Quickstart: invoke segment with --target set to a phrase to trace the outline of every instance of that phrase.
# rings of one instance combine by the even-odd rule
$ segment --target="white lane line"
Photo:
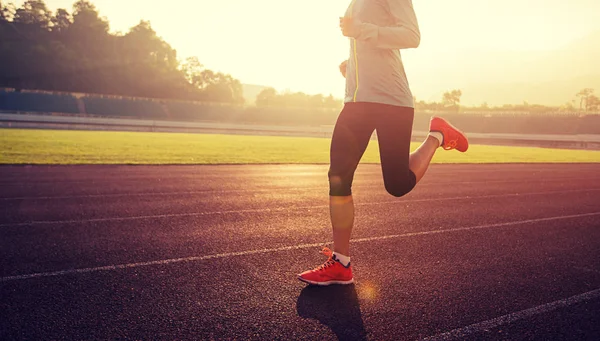
[[[284,207],[254,209],[228,210],[223,211],[180,213],[123,217],[94,218],[90,219],[74,220],[42,221],[34,221],[18,223],[12,223],[0,224],[0,228],[7,227],[13,227],[37,225],[66,224],[76,224],[115,221],[124,221],[181,217],[218,215],[246,213],[279,212],[289,210],[307,210],[328,208],[328,205],[316,205],[312,206]],[[600,189],[582,189],[578,190],[551,191],[541,192],[515,193],[475,196],[443,197],[437,198],[393,200],[375,202],[355,203],[355,206],[367,206],[390,205],[425,202],[453,200],[467,200],[484,199],[508,197],[514,197],[534,195],[547,195],[573,193],[600,191]]]
[[[0,198],[0,201],[23,200],[44,200],[67,199],[92,198],[132,197],[139,196],[158,196],[181,195],[213,194],[217,193],[237,193],[260,192],[291,191],[290,192],[305,190],[324,190],[323,185],[318,187],[289,188],[271,188],[249,189],[226,189],[212,190],[212,189],[193,191],[156,192],[126,193],[91,194],[59,196],[20,197],[10,197]]]
[[[134,263],[75,269],[64,270],[52,272],[45,272],[4,277],[0,277],[0,283],[4,282],[29,279],[33,278],[59,276],[72,274],[96,272],[106,271],[155,265],[162,265],[175,263],[199,261],[257,254],[261,254],[303,249],[309,248],[313,248],[333,243],[330,241],[323,243],[316,243],[295,245],[276,248],[263,249],[224,253],[210,255],[189,257]],[[428,231],[373,237],[353,239],[352,243],[362,243],[366,242],[411,237],[446,233],[475,230],[491,228],[512,226],[550,221],[600,216],[599,212],[581,214],[532,219],[502,223],[490,224],[459,228]]]
[[[600,289],[596,289],[585,293],[531,308],[501,316],[496,318],[481,322],[440,334],[421,339],[423,341],[436,341],[461,340],[470,335],[476,333],[482,333],[501,326],[512,323],[516,321],[553,311],[562,308],[568,307],[575,304],[595,299],[600,298]]]
[[[174,214],[150,215],[141,216],[123,217],[98,218],[78,220],[45,221],[34,221],[22,223],[9,224],[0,224],[0,228],[5,227],[12,227],[36,225],[61,224],[75,224],[99,222],[116,221],[141,220],[146,219],[152,219],[196,216],[219,215],[241,213],[255,213],[277,211],[281,211],[290,209],[319,208],[328,206],[313,206],[311,207],[281,208],[275,208],[234,210],[207,212],[178,213]]]
[[[191,195],[218,193],[240,193],[263,192],[290,191],[288,192],[314,190],[323,190],[323,186],[307,187],[290,188],[290,187],[250,189],[211,189],[191,191],[155,192],[127,193],[84,194],[76,195],[50,196],[38,196],[10,197],[0,197],[0,201],[35,200],[54,200],[88,198],[103,198],[124,197],[147,196]],[[474,181],[452,182],[430,182],[419,184],[420,187],[429,186],[464,185],[487,184],[493,184],[523,183],[523,180],[505,181],[507,180],[493,180],[489,181]],[[571,178],[562,180],[537,180],[527,181],[528,184],[535,183],[562,182],[575,181],[586,181],[586,179],[580,179]],[[354,185],[353,188],[371,188],[373,187],[363,182],[359,185]],[[379,185],[381,181],[368,181]],[[599,179],[587,179],[589,183]]]

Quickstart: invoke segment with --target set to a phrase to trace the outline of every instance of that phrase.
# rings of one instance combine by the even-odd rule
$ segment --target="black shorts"
[[[406,194],[412,190],[416,184],[415,174],[409,169],[410,146],[414,114],[413,108],[388,105],[376,103],[354,102],[346,103],[338,118],[332,137],[330,152],[329,182],[331,196],[346,196],[351,195],[352,183],[355,171],[367,147],[373,133],[376,129],[379,148],[383,177],[386,190],[391,194],[398,197]]]

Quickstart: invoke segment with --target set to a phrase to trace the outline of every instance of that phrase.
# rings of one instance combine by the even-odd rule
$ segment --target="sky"
[[[301,91],[312,94],[320,93],[343,97],[344,81],[338,70],[338,64],[349,56],[349,40],[342,36],[338,26],[339,18],[346,10],[350,0],[304,0],[300,1],[280,0],[175,0],[163,1],[133,0],[93,0],[101,15],[109,19],[111,30],[125,32],[141,20],[148,20],[161,37],[176,49],[180,59],[196,55],[205,67],[232,75],[243,83],[272,86],[279,90]],[[481,51],[536,51],[560,49],[572,42],[600,29],[600,22],[597,18],[600,8],[600,0],[412,0],[421,29],[421,47],[402,51],[409,82],[418,84],[416,97],[429,98],[445,90],[453,80],[440,81],[432,70],[458,59],[468,64]],[[71,9],[74,0],[45,0],[50,9],[63,8]],[[19,6],[24,1],[15,1]]]

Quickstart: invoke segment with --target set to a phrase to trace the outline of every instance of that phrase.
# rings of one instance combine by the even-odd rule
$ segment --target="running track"
[[[222,340],[600,340],[600,164],[581,165],[435,165],[412,193],[400,199],[386,195],[378,165],[359,165],[354,188],[357,213],[352,259],[357,285],[321,288],[306,287],[294,275],[324,261],[318,247],[330,240],[327,200],[327,166],[96,166],[48,167],[0,166],[0,340]]]

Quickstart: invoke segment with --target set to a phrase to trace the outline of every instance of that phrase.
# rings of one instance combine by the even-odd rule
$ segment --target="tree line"
[[[109,20],[101,18],[95,6],[87,0],[78,0],[73,4],[71,12],[61,8],[52,13],[43,0],[26,0],[20,8],[11,3],[0,6],[0,87],[23,89],[76,92],[141,97],[164,98],[235,103],[243,103],[241,82],[229,75],[214,72],[203,67],[195,57],[182,62],[178,60],[176,51],[156,34],[149,21],[142,21],[124,34],[109,32]]]
[[[343,101],[335,98],[331,95],[325,96],[321,94],[313,95],[309,95],[302,92],[285,92],[279,93],[273,88],[265,88],[256,96],[256,107],[297,107],[299,108],[304,107],[313,108],[334,109],[338,109],[343,105]]]
[[[416,111],[460,112],[486,111],[497,112],[503,111],[506,112],[519,112],[542,113],[562,111],[565,112],[596,112],[600,110],[600,98],[594,95],[594,89],[590,88],[584,88],[575,95],[575,99],[566,103],[562,106],[550,106],[535,104],[530,104],[527,102],[520,104],[508,104],[500,106],[489,106],[486,102],[478,106],[461,106],[462,91],[457,89],[443,93],[442,98],[440,102],[432,101],[434,102],[418,101],[415,96],[414,102]]]
[[[428,102],[414,98],[414,102],[415,110],[419,112],[427,111],[438,112],[480,112],[484,111],[491,112],[517,112],[540,113],[556,112],[560,111],[567,112],[597,112],[600,108],[600,99],[594,95],[594,89],[586,88],[575,94],[575,99],[560,107],[535,104],[530,104],[526,102],[519,104],[509,104],[498,106],[489,106],[486,102],[478,106],[467,106],[461,105],[461,98],[463,94],[461,90],[455,89],[444,92],[440,101],[436,101]],[[343,101],[335,98],[331,95],[327,97],[320,95],[308,95],[301,92],[292,93],[288,92],[279,93],[273,88],[268,88],[261,91],[256,98],[256,105],[259,107],[300,107],[315,108],[338,109],[343,106]]]

